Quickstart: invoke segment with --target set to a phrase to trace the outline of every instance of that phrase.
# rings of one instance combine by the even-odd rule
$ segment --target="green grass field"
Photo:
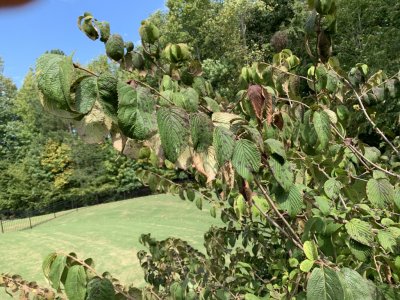
[[[108,271],[124,283],[132,283],[138,286],[143,284],[143,274],[136,255],[137,251],[144,249],[138,240],[141,233],[151,233],[154,238],[161,239],[172,236],[184,239],[200,250],[203,249],[203,235],[212,224],[219,224],[218,219],[213,219],[210,215],[207,206],[200,212],[193,203],[168,195],[156,195],[79,209],[79,211],[68,214],[27,230],[0,234],[0,273],[7,273],[18,274],[28,280],[34,280],[40,283],[45,283],[41,270],[41,261],[51,251],[76,252],[80,258],[92,257],[95,261],[98,272]]]

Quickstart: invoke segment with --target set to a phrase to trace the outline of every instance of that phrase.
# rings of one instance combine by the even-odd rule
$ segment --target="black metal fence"
[[[118,198],[114,197],[110,198],[102,197],[91,197],[90,195],[86,195],[85,200],[77,198],[73,200],[62,200],[48,204],[47,206],[38,209],[20,210],[0,210],[0,233],[3,233],[28,229],[31,229],[36,226],[70,213],[77,211],[81,208],[109,202],[118,201],[136,197],[150,195],[151,191],[147,188],[142,188],[126,193],[120,194]]]
[[[0,232],[3,233],[28,229],[31,229],[36,226],[43,223],[47,222],[56,218],[70,213],[78,210],[78,206],[72,201],[68,204],[61,202],[56,203],[52,203],[46,207],[39,209],[34,210],[34,209],[23,211],[14,211],[4,210],[0,211]]]

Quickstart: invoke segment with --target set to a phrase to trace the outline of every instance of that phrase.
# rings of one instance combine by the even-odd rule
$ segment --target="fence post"
[[[31,217],[31,213],[29,211],[28,215],[30,227],[32,229]]]
[[[1,229],[2,233],[4,233],[3,222],[1,216],[0,219]]]

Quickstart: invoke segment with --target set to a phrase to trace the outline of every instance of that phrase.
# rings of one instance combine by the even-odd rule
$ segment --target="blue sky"
[[[109,21],[111,25],[111,32],[121,34],[125,40],[138,41],[139,37],[138,31],[141,21],[146,18],[153,12],[160,9],[164,9],[164,0],[149,0],[145,1],[135,0],[36,0],[31,4],[17,8],[0,10],[0,56],[4,61],[4,75],[13,79],[17,85],[21,86],[24,77],[30,67],[34,67],[36,58],[47,50],[62,49],[67,55],[75,51],[74,60],[84,64],[104,53],[104,44],[99,41],[93,41],[87,38],[77,27],[77,18],[86,11],[90,12],[100,21]]]

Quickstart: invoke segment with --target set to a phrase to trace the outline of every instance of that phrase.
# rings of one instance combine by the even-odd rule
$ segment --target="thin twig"
[[[59,253],[73,260],[89,270],[94,274],[99,277],[103,279],[104,277],[96,272],[96,270],[89,265],[84,262],[85,261],[80,260],[75,257],[65,253]],[[135,298],[126,293],[118,287],[114,285],[113,284],[114,289],[116,292],[121,294],[129,300],[135,300]]]
[[[235,102],[234,102],[232,107],[228,110],[226,111],[229,113],[230,113],[235,109],[238,104],[244,100],[247,94],[245,91],[240,98]]]
[[[303,106],[307,108],[310,108],[310,106],[300,101],[294,100],[289,98],[275,97],[276,99],[284,101],[297,103],[302,105]]]
[[[400,155],[400,152],[379,128],[376,124],[371,118],[366,110],[361,97],[351,83],[345,78],[336,72],[337,76],[338,76],[351,88],[355,95],[363,113],[367,119],[368,121],[379,135],[387,142],[396,153],[398,155]]]
[[[153,64],[158,68],[165,74],[168,74],[165,69],[154,60],[152,58],[151,63]],[[152,55],[148,50],[144,44],[143,45],[143,49],[146,53],[148,55],[151,57]]]
[[[304,79],[304,80],[312,82],[312,80],[306,77],[293,73],[290,73],[292,72],[282,70],[278,67],[268,63],[265,63],[270,66],[274,69],[276,69],[281,72],[285,74],[295,76],[299,78]]]
[[[301,246],[301,240],[299,237],[287,221],[282,214],[281,214],[271,198],[264,188],[256,178],[255,181],[256,184],[262,192],[265,198],[269,204],[270,206],[282,221],[289,230],[293,236],[300,244]]]
[[[375,266],[379,276],[380,282],[383,283],[383,281],[382,277],[380,273],[380,266],[378,266],[378,264],[376,260],[376,256],[374,255],[373,254],[373,258]]]
[[[75,63],[73,63],[73,66],[76,68],[86,72],[94,76],[98,77],[99,75],[91,71],[90,70],[83,67]]]
[[[367,94],[368,92],[372,91],[372,89],[380,86],[387,83],[390,80],[399,76],[399,73],[397,73],[395,74],[378,84],[362,92],[363,93],[359,96],[363,97],[362,96]]]
[[[366,157],[356,148],[350,144],[346,142],[346,138],[340,134],[340,133],[336,127],[334,126],[333,125],[333,129],[336,133],[344,142],[345,146],[349,148],[353,153],[362,158],[362,160],[363,160],[368,163],[375,168],[391,176],[396,177],[400,179],[400,174],[397,174],[387,170],[374,163]]]
[[[161,175],[156,173],[149,170],[145,170],[145,172],[148,172],[155,176],[159,177],[159,178],[169,182],[172,185],[174,185],[182,189],[184,189],[184,187],[180,184],[176,183],[169,179]],[[197,191],[203,198],[207,200],[211,203],[215,202],[215,200],[203,194],[201,191],[197,190]]]
[[[284,235],[288,238],[292,240],[295,245],[299,248],[302,249],[302,245],[293,237],[286,232],[281,226],[266,213],[259,207],[257,203],[253,202],[252,205],[257,208],[257,209],[267,220],[270,223],[274,226]]]

